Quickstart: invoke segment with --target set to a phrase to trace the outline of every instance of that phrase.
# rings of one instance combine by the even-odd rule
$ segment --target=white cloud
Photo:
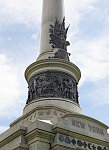
[[[13,39],[10,37],[8,37],[8,40],[11,41]]]
[[[3,41],[1,37],[0,39],[0,43]]]
[[[37,34],[34,33],[32,36],[32,39],[37,39],[38,35],[37,37]]]
[[[20,105],[19,102],[19,97],[21,94],[19,81],[17,67],[13,66],[15,65],[10,64],[10,62],[4,55],[0,54],[0,117],[9,117],[16,116],[17,114],[18,106]]]
[[[100,37],[96,39],[91,40],[80,40],[72,44],[70,48],[70,51],[72,51],[72,62],[74,62],[80,66],[82,73],[82,78],[81,82],[83,83],[85,81],[92,81],[94,82],[103,79],[107,77],[109,77],[109,54],[108,56],[109,50],[109,37],[105,36],[107,37]]]
[[[65,23],[69,24],[70,22],[72,33],[71,31],[69,37],[74,35],[78,32],[79,28],[78,30],[78,25],[85,12],[94,12],[95,8],[93,5],[97,0],[65,0],[65,6],[66,14],[65,12],[66,16],[66,20],[67,22]],[[72,29],[73,26],[73,31]]]
[[[1,126],[0,127],[0,134],[7,130],[9,127]]]
[[[24,1],[20,0],[0,0],[0,19],[1,25],[5,25],[6,26],[10,24],[14,24],[18,23],[20,24],[24,24],[28,26],[33,26],[40,23],[41,14],[41,10],[42,4],[41,6],[42,0],[39,1],[35,0],[22,0]]]
[[[101,105],[101,106],[105,104],[109,105],[109,91],[108,93],[109,89],[109,83],[108,85],[109,81],[109,80],[107,77],[105,80],[101,80],[98,84],[97,82],[96,88],[96,92],[95,90],[92,94],[97,96],[96,105],[93,99],[93,105],[94,103],[96,107],[97,106]]]
[[[83,85],[84,83],[91,82],[92,88],[91,86],[91,91],[89,90],[90,91],[86,93],[84,90],[84,92],[87,98],[87,100],[91,99],[90,103],[92,104],[91,108],[96,107],[94,108],[107,104],[109,104],[109,91],[108,93],[109,87],[109,47],[109,38],[108,34],[107,36],[100,35],[102,36],[91,39],[82,39],[72,43],[71,48],[70,46],[70,51],[72,51],[71,61],[79,66],[80,69],[82,74],[82,78],[81,78],[79,86]]]
[[[4,25],[6,26],[10,24],[24,24],[28,26],[34,27],[34,25],[38,27],[38,24],[39,26],[41,20],[41,16],[42,0],[39,1],[35,0],[0,0],[0,19],[1,25]],[[79,11],[90,11],[94,9],[93,5],[92,4],[97,0],[75,0],[65,0],[65,3],[67,23],[68,23],[72,22],[76,29],[77,22],[78,23],[81,18],[82,13]],[[3,27],[5,26],[1,26]]]
[[[66,2],[65,0],[66,8],[66,12],[67,24],[70,23],[71,25],[68,35],[68,38],[70,42],[71,40],[71,45],[68,49],[68,51],[72,54],[71,59],[72,62],[77,64],[80,68],[82,73],[81,85],[85,81],[89,81],[93,82],[109,77],[109,54],[108,56],[109,50],[109,29],[106,27],[109,26],[108,18],[108,14],[109,10],[106,6],[104,10],[103,8],[104,6],[100,4],[98,0],[71,0],[67,0]],[[82,20],[86,19],[85,17],[91,17],[93,16],[92,20],[92,24],[96,25],[95,28],[89,29],[89,33],[85,33],[85,31],[81,31],[82,27],[80,31],[81,23],[80,25],[81,21]],[[87,22],[83,23],[82,25],[87,28],[89,26],[88,22],[90,22],[91,21],[87,18]],[[98,35],[93,32],[97,31],[100,33]],[[93,33],[93,36],[90,37],[90,33],[91,34]],[[109,3],[106,1],[105,6]],[[83,32],[83,34],[80,33]]]

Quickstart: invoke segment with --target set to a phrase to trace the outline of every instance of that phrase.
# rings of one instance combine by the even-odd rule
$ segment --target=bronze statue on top
[[[71,45],[70,44],[69,41],[65,40],[67,39],[67,34],[69,27],[69,25],[66,29],[65,26],[65,18],[64,16],[62,24],[59,23],[56,17],[56,21],[54,26],[52,25],[50,25],[50,31],[49,29],[50,37],[50,44],[52,44],[52,48],[55,49],[53,48],[58,48],[59,50],[55,53],[53,58],[57,58],[69,60],[69,56],[71,55],[67,52],[67,46]]]

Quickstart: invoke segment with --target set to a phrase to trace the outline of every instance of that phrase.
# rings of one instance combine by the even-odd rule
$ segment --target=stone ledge
[[[11,128],[7,130],[7,131],[0,135],[0,147],[1,147],[6,144],[13,140],[14,139],[21,135],[25,135],[26,133],[27,128],[23,126],[17,127],[18,126]]]
[[[10,124],[10,127],[13,127],[14,126],[21,121],[22,121],[28,117],[29,116],[33,114],[34,113],[36,112],[34,111],[43,110],[52,109],[65,113],[63,114],[72,113],[72,111],[69,111],[64,108],[56,106],[55,107],[55,103],[54,105],[52,104],[46,105],[48,104],[44,105],[41,105],[43,106],[38,105],[34,108],[33,106],[35,106],[34,102],[35,103],[39,102],[38,101],[34,101],[29,104],[25,106],[24,111],[29,105],[33,105],[32,108],[32,109],[27,112],[23,115]],[[75,103],[68,100],[64,100],[60,99],[61,101],[65,101],[66,102],[67,101],[71,107],[71,104],[79,108],[81,111],[82,112],[81,108],[80,107],[80,106]],[[42,101],[43,103],[44,99],[40,100],[39,101],[40,103]],[[46,100],[50,100],[50,98],[46,98]]]
[[[52,133],[52,124],[46,123],[42,121],[37,120],[34,122],[30,122],[32,123],[28,126],[26,135],[37,129],[40,130],[47,132]]]
[[[63,146],[58,144],[54,146],[50,149],[53,150],[74,150],[72,148],[65,146]],[[77,149],[76,148],[76,150],[77,150]],[[80,150],[80,149],[79,148],[79,150]],[[82,150],[83,150],[83,149],[82,148]]]
[[[99,149],[104,150],[108,150],[109,148],[109,144],[107,145],[102,143],[96,144],[95,141],[91,142],[87,141],[87,137],[85,140],[83,140],[80,138],[75,138],[74,134],[73,136],[68,136],[67,134],[63,135],[63,134],[58,133],[55,135],[55,139],[52,144],[52,147],[56,147],[57,145],[61,148],[62,147],[68,148],[69,150],[69,148],[74,149],[84,149],[91,150],[91,149],[95,150],[93,149],[97,150],[95,149],[101,150]]]
[[[85,115],[77,113],[72,113],[74,114],[70,113],[72,114],[67,114],[61,117],[64,119],[65,119],[69,117],[76,117],[86,119],[90,121],[92,121],[107,129],[109,128],[108,126],[101,122],[95,119]]]
[[[69,74],[75,78],[78,83],[81,77],[81,73],[79,68],[74,64],[70,62],[60,59],[56,59],[58,58],[54,59],[46,59],[38,61],[35,62],[28,66],[25,72],[25,77],[27,82],[29,82],[29,79],[36,74],[44,71],[53,70],[61,71]]]
[[[82,111],[79,105],[75,103],[74,102],[67,99],[59,98],[55,98],[51,97],[53,98],[44,98],[34,101],[33,101],[27,105],[25,107],[23,111],[23,113],[24,115],[28,113],[34,109],[38,107],[44,107],[42,108],[51,107],[55,107],[55,108],[63,110],[70,113],[73,112],[83,113],[82,112]]]
[[[29,150],[29,146],[26,144],[21,144],[21,143],[15,146],[17,147],[12,150]]]
[[[108,140],[104,139],[105,140],[101,139],[97,139],[96,137],[92,137],[88,135],[86,135],[82,133],[75,131],[69,127],[66,126],[66,128],[64,125],[57,123],[54,125],[53,126],[52,130],[54,134],[60,133],[63,134],[74,137],[79,139],[86,140],[86,138],[88,142],[92,142],[98,144],[102,144],[109,147],[109,143]],[[59,117],[58,119],[60,119]]]
[[[52,105],[48,106],[43,106],[45,107],[41,106],[37,106],[37,107],[33,109],[29,112],[27,114],[23,115],[14,121],[10,124],[10,127],[12,127],[24,119],[25,119],[36,111],[41,110],[53,109],[64,113],[66,114],[67,113],[71,113],[69,112],[64,109],[56,107]],[[32,103],[34,103],[33,101]]]
[[[52,125],[41,121],[39,121],[38,120],[34,122],[29,125],[27,129],[27,132],[26,137],[25,135],[27,141],[30,141],[37,137],[37,138],[42,138],[43,139],[44,137],[44,141],[46,138],[48,141],[52,141],[51,140],[54,135],[52,132]],[[36,139],[38,140],[40,139]]]

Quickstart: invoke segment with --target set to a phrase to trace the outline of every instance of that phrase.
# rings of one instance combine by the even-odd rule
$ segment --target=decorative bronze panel
[[[67,34],[69,27],[65,28],[65,18],[63,18],[63,22],[60,24],[57,19],[56,17],[56,21],[53,27],[53,25],[50,25],[50,28],[49,33],[50,39],[49,43],[51,44],[53,49],[56,48],[60,49],[55,53],[53,58],[59,58],[64,59],[69,61],[70,52],[69,54],[67,51],[67,46],[71,45],[70,44],[69,41],[65,40],[67,39]]]
[[[45,72],[38,74],[30,79],[28,87],[28,97],[27,104],[32,101],[35,100],[42,98],[50,98],[48,97],[62,98],[70,100],[78,104],[79,104],[78,100],[78,96],[77,83],[75,79],[71,76],[70,75],[63,72],[55,71],[49,71]]]
[[[76,147],[77,148],[79,148],[89,150],[109,150],[109,148],[101,145],[93,144],[95,143],[90,143],[87,141],[79,140],[81,139],[71,138],[70,136],[59,134],[58,140],[63,143],[66,142],[64,143],[69,144]]]

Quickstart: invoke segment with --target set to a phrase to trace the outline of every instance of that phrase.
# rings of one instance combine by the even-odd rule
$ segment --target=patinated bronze
[[[29,89],[28,93],[28,97],[27,104],[32,101],[35,100],[42,98],[54,97],[59,98],[64,98],[72,101],[78,104],[79,104],[78,100],[78,96],[77,83],[75,79],[71,76],[63,72],[55,71],[48,71],[39,74],[30,79],[28,89]]]
[[[67,46],[71,45],[70,44],[69,41],[65,40],[67,39],[67,34],[69,27],[65,28],[65,18],[63,18],[63,22],[60,24],[57,19],[56,17],[56,21],[54,26],[52,25],[50,25],[49,36],[50,34],[50,42],[49,42],[52,46],[53,49],[56,48],[59,50],[55,53],[53,58],[57,58],[69,60],[70,53],[67,52]]]

